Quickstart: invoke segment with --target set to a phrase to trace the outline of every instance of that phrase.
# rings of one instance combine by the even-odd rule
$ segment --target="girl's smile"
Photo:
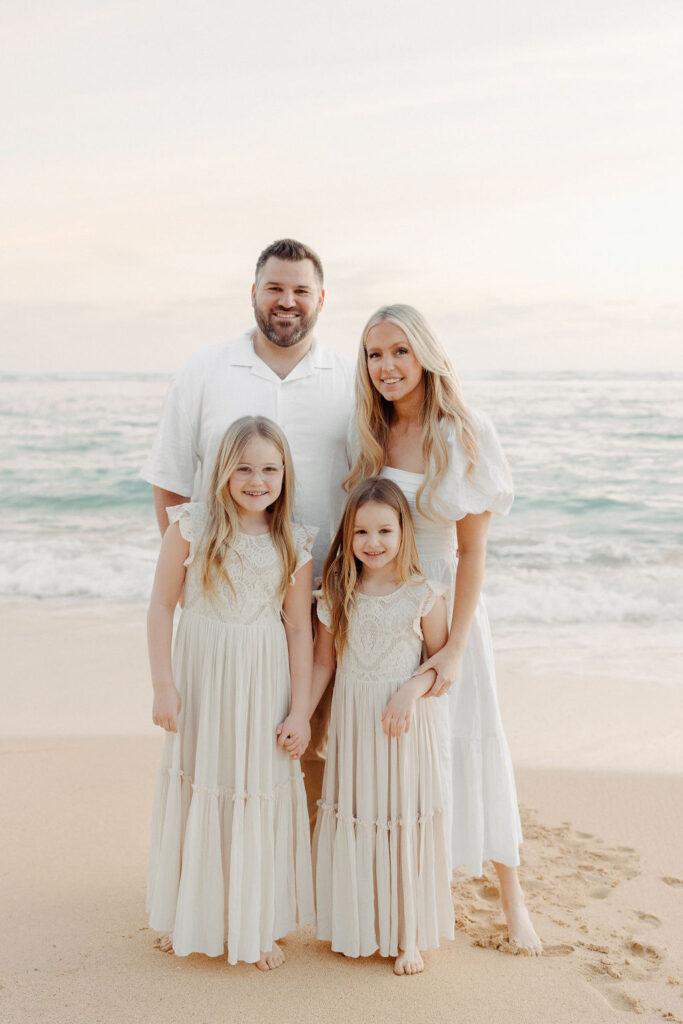
[[[401,529],[397,513],[390,506],[376,502],[368,502],[358,508],[355,517],[352,548],[354,556],[370,571],[376,571],[392,566],[398,553],[401,541]]]
[[[249,440],[241,454],[240,461],[229,479],[229,491],[240,513],[250,516],[262,514],[278,498],[282,489],[284,469],[282,457],[276,446],[265,438],[256,434]]]

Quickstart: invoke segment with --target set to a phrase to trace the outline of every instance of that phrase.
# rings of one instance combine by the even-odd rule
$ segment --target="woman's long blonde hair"
[[[324,564],[322,583],[322,592],[331,614],[330,630],[333,634],[337,660],[341,659],[348,638],[349,618],[356,599],[355,591],[362,572],[362,563],[353,555],[353,543],[356,514],[361,507],[372,502],[390,507],[397,515],[401,532],[401,539],[396,558],[398,575],[402,583],[422,578],[411,513],[406,499],[400,488],[390,480],[379,477],[372,477],[357,484],[348,495],[340,523]]]
[[[419,512],[440,522],[444,519],[435,506],[435,497],[448,465],[448,448],[441,426],[443,422],[452,424],[467,457],[467,474],[471,475],[476,467],[478,452],[475,426],[463,398],[459,380],[454,367],[445,349],[421,313],[413,307],[403,304],[383,306],[371,316],[363,330],[358,354],[355,385],[356,403],[356,420],[360,452],[343,486],[348,490],[360,480],[379,474],[386,463],[389,430],[393,415],[393,404],[382,397],[372,383],[367,366],[367,338],[373,327],[386,322],[394,324],[404,332],[415,357],[422,366],[425,391],[422,419],[422,450],[427,473],[416,495],[416,505]],[[426,491],[426,510],[421,501]]]
[[[281,558],[283,571],[280,595],[283,601],[297,560],[291,522],[294,487],[294,473],[289,445],[283,432],[273,421],[261,416],[245,416],[233,422],[226,431],[219,445],[207,496],[208,520],[203,539],[202,586],[209,591],[214,592],[218,578],[225,578],[232,589],[232,583],[226,568],[227,561],[239,530],[239,521],[237,508],[229,488],[229,480],[241,461],[245,447],[253,437],[259,436],[272,443],[280,453],[284,466],[282,488],[279,495],[268,509],[270,533],[275,547]]]

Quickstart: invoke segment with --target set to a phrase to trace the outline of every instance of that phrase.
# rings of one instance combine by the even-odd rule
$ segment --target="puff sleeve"
[[[448,514],[456,521],[469,514],[478,514],[488,511],[505,516],[509,512],[514,496],[514,491],[511,473],[492,422],[489,417],[472,411],[478,443],[478,459],[473,475],[467,476],[467,459],[454,427],[450,425],[446,428],[446,436],[449,452],[449,465],[439,491],[439,498],[445,503]]]

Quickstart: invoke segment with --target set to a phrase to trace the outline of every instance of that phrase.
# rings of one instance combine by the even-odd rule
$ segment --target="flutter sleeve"
[[[321,623],[330,631],[331,625],[331,612],[321,590],[313,592],[316,600],[317,610],[317,616]]]
[[[454,427],[449,425],[447,432],[447,441],[449,452],[449,465],[439,493],[453,519],[458,520],[469,514],[478,514],[488,511],[505,516],[509,512],[514,496],[512,476],[493,424],[487,416],[473,411],[472,416],[476,429],[478,455],[476,467],[471,475],[467,475],[467,458]]]
[[[421,622],[422,618],[428,614],[432,609],[436,600],[441,597],[446,597],[448,590],[447,586],[430,579],[426,579],[420,584],[419,589],[416,595],[417,601],[417,613],[413,621],[413,628],[420,640],[424,640]]]
[[[313,558],[312,550],[319,531],[317,527],[313,527],[296,524],[293,524],[293,535],[297,558],[295,569],[295,573],[305,564]]]
[[[197,549],[198,543],[206,524],[208,513],[206,505],[198,502],[192,502],[166,508],[167,516],[170,524],[178,523],[181,535],[190,545],[190,552],[183,565],[188,566],[192,563]]]

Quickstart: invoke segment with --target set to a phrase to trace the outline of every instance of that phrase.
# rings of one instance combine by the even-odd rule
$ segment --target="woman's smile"
[[[424,370],[415,356],[403,330],[391,322],[383,322],[374,326],[368,333],[366,344],[366,362],[369,375],[373,385],[386,400],[393,401],[404,399],[417,391],[421,394],[424,389]]]

